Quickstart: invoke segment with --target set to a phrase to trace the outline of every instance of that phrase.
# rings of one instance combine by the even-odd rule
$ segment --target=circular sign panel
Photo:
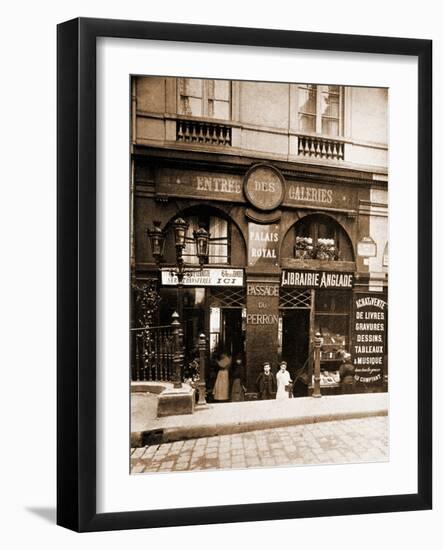
[[[252,167],[245,176],[244,185],[244,192],[247,199],[254,207],[260,210],[267,211],[273,210],[279,206],[283,201],[285,190],[283,177],[278,170],[271,166],[260,164]]]

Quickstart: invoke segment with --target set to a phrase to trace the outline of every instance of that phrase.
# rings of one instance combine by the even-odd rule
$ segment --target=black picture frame
[[[428,40],[242,28],[118,20],[78,18],[58,25],[57,96],[57,170],[58,190],[57,209],[58,301],[57,406],[57,524],[79,532],[296,518],[430,509],[432,505],[432,186],[432,42]],[[109,513],[96,513],[96,276],[96,41],[97,37],[106,37],[287,48],[416,56],[418,60],[418,355],[418,489],[417,494],[217,506],[181,509]]]

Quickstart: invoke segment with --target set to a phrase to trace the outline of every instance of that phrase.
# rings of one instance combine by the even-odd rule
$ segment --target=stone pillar
[[[278,330],[279,308],[279,277],[259,277],[249,276],[247,280],[247,286],[246,307],[247,311],[246,320],[246,339],[247,347],[246,351],[247,365],[247,388],[249,392],[256,392],[256,380],[259,374],[263,369],[263,362],[267,361],[271,363],[272,373],[276,373],[278,357]]]

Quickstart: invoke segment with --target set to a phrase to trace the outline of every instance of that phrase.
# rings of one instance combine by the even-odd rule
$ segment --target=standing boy
[[[271,367],[269,362],[265,362],[263,365],[263,370],[258,377],[256,382],[259,395],[259,399],[263,400],[267,399],[271,399],[275,398],[276,390],[276,381],[274,376],[271,372]]]

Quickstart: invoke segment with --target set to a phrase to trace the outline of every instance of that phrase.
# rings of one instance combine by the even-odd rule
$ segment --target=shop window
[[[186,263],[198,265],[199,261],[197,254],[196,245],[193,236],[194,232],[200,227],[204,227],[210,234],[209,243],[209,252],[207,262],[209,264],[230,264],[230,229],[228,221],[216,216],[196,215],[185,218],[189,225],[187,234],[186,247],[183,254],[183,258]]]
[[[205,117],[226,120],[230,120],[231,116],[231,82],[223,80],[214,80],[183,78],[178,78],[178,113],[182,115],[200,117]]]
[[[303,84],[298,86],[298,123],[300,132],[315,133],[330,136],[338,136],[342,134],[343,91],[342,87],[338,86]]]
[[[353,261],[354,259],[352,244],[348,236],[341,226],[334,220],[328,216],[320,215],[315,215],[307,216],[295,224],[294,228],[295,232],[294,257],[298,259],[311,259],[337,261],[337,260],[348,261]]]
[[[315,332],[319,332],[323,339],[321,350],[321,362],[340,363],[344,351],[349,351],[349,331],[350,305],[351,293],[344,291],[329,291],[324,290],[316,292],[315,303]]]

